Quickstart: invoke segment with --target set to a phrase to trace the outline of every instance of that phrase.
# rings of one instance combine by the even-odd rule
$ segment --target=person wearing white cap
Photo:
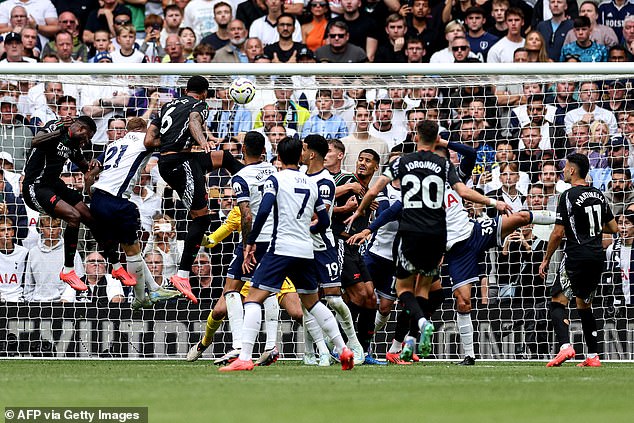
[[[17,101],[13,96],[4,96],[0,98],[0,151],[9,156],[1,158],[5,161],[10,161],[16,171],[20,173],[23,169],[26,161],[26,152],[31,148],[32,133],[28,127],[26,127],[18,114]]]

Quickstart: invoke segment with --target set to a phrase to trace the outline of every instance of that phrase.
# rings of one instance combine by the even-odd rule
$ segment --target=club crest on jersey
[[[487,41],[480,41],[479,44],[480,49],[482,50],[486,50],[488,48],[489,44],[489,42]]]
[[[331,191],[329,186],[325,184],[319,187],[319,191],[321,196],[326,197],[330,196]]]
[[[233,189],[236,195],[238,195],[242,194],[242,188],[240,184],[236,182],[236,183],[233,184]]]
[[[58,143],[57,146],[57,155],[66,159],[68,159],[70,156],[70,152],[71,152],[70,148],[60,143]]]

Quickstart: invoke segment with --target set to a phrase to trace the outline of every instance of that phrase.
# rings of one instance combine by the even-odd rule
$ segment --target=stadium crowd
[[[6,0],[0,4],[1,62],[122,63],[329,63],[625,62],[634,60],[634,2],[616,0],[601,3],[557,0],[387,1],[335,0],[258,0],[92,1]],[[410,88],[345,88],[341,78],[332,78],[330,88],[317,88],[309,77],[277,78],[271,90],[260,91],[251,105],[234,104],[225,87],[213,87],[206,132],[208,140],[240,159],[245,132],[255,130],[265,135],[267,159],[276,165],[276,146],[282,138],[319,134],[332,141],[325,167],[333,173],[342,170],[360,175],[367,170],[359,155],[370,148],[380,156],[376,171],[393,155],[414,151],[416,124],[425,119],[439,122],[442,138],[475,148],[478,156],[468,185],[519,210],[556,210],[558,195],[567,188],[561,176],[567,153],[576,152],[590,157],[589,178],[593,186],[604,192],[619,223],[620,235],[605,239],[609,269],[619,268],[619,285],[612,283],[603,290],[610,299],[604,310],[631,304],[628,269],[612,251],[629,250],[634,234],[628,211],[634,212],[634,154],[634,93],[631,80],[528,82],[521,84]],[[25,205],[21,193],[21,178],[34,135],[47,123],[64,117],[91,116],[98,126],[86,159],[99,158],[108,144],[125,136],[130,117],[157,118],[162,105],[183,94],[178,87],[91,85],[19,80],[0,80],[0,244],[0,300],[8,302],[95,302],[99,304],[133,302],[133,291],[112,277],[89,231],[83,228],[75,266],[90,290],[78,293],[56,276],[63,260],[61,220],[39,214]],[[536,355],[539,335],[545,331],[550,281],[539,278],[538,272],[551,228],[528,225],[510,235],[499,248],[489,251],[483,264],[477,296],[479,306],[502,304],[517,311],[516,320],[535,336],[526,342]],[[157,284],[164,287],[177,270],[189,218],[179,199],[160,177],[154,157],[144,169],[131,197],[141,213],[143,256]],[[200,252],[192,269],[192,288],[199,299],[218,299],[238,235],[233,233],[224,242]],[[212,230],[219,228],[236,205],[227,171],[219,170],[208,175]],[[67,185],[83,192],[83,173],[69,164],[60,175]],[[472,219],[485,219],[496,216],[479,205],[466,204]],[[346,188],[358,196],[365,190],[356,181]],[[355,206],[345,203],[336,212],[349,213]],[[452,152],[454,164],[463,157]]]

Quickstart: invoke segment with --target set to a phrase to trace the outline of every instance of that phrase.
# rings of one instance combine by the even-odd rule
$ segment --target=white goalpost
[[[78,294],[50,275],[40,274],[29,258],[54,248],[57,240],[45,240],[37,212],[26,208],[20,196],[20,180],[32,138],[42,124],[64,114],[92,115],[99,128],[85,157],[98,157],[117,132],[108,125],[137,115],[151,121],[166,102],[181,95],[189,75],[203,75],[210,81],[208,132],[219,148],[238,153],[244,130],[258,129],[268,138],[267,159],[275,157],[276,133],[261,111],[268,107],[284,117],[291,103],[306,110],[306,118],[319,112],[314,98],[320,89],[332,96],[332,112],[344,120],[348,137],[357,134],[356,106],[363,105],[370,111],[369,133],[381,140],[381,163],[386,164],[391,151],[404,150],[418,119],[435,119],[439,124],[443,138],[477,147],[478,157],[468,185],[513,203],[514,209],[553,210],[564,187],[560,166],[567,153],[578,150],[591,157],[591,183],[608,194],[619,220],[629,204],[634,162],[634,69],[629,63],[468,64],[146,64],[0,64],[0,163],[4,163],[0,187],[0,212],[11,219],[13,232],[11,245],[29,250],[19,266],[0,250],[0,357],[182,359],[204,332],[207,316],[218,297],[239,235],[231,234],[218,246],[201,250],[192,282],[201,299],[197,306],[182,298],[155,305],[154,309],[132,310],[133,293],[109,277],[109,268],[94,266],[96,246],[90,231],[82,229],[78,252],[78,272],[93,282],[88,294]],[[559,271],[554,264],[546,281],[536,274],[552,228],[535,226],[522,230],[482,256],[480,280],[473,289],[472,314],[476,357],[486,359],[545,359],[555,352],[554,333],[549,320],[550,287]],[[151,162],[135,192],[142,216],[144,254],[157,283],[167,282],[177,266],[187,226],[187,212]],[[630,303],[630,286],[615,266],[622,243],[606,236],[606,270],[593,305],[599,328],[600,343],[606,360],[634,360],[634,310]],[[443,270],[444,302],[431,318],[435,325],[432,358],[457,360],[462,354],[449,276]],[[220,226],[235,203],[226,172],[217,171],[208,176],[209,199],[213,217],[210,233]],[[302,358],[303,330],[282,310],[277,342],[283,359]],[[232,79],[241,75],[254,80],[258,92],[252,102],[243,106],[233,104],[225,93]],[[371,351],[382,360],[393,336],[398,307],[391,313],[387,326],[375,335]],[[204,357],[219,357],[231,349],[231,335],[225,320]],[[584,351],[580,321],[571,307],[570,337],[578,353]],[[63,172],[64,182],[77,189],[83,188],[83,176],[69,165]],[[44,283],[58,293],[42,299],[33,293]],[[389,117],[378,118],[375,108],[386,99],[390,104]],[[284,134],[302,136],[303,122],[299,117],[291,131],[283,125]],[[517,180],[505,179],[506,162],[515,162]],[[344,171],[355,172],[355,157],[344,158]],[[588,112],[580,115],[570,112],[592,102]],[[611,181],[622,179],[627,189],[620,192]],[[483,211],[468,207],[474,218],[485,216]],[[531,128],[535,128],[536,146],[529,145]],[[255,353],[265,346],[262,332]],[[609,114],[596,115],[594,107],[605,109]],[[543,104],[542,113],[534,109],[535,102]]]

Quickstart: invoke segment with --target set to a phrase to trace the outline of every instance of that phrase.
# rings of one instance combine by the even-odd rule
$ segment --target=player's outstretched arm
[[[384,175],[381,175],[372,187],[367,191],[357,209],[349,218],[343,222],[347,225],[351,225],[358,217],[363,215],[365,211],[373,202],[376,198],[391,181],[391,179]]]
[[[559,224],[555,224],[553,231],[551,233],[548,244],[546,254],[545,252],[544,258],[539,268],[539,273],[542,278],[546,277],[551,258],[552,256],[559,246],[565,234],[565,230],[564,226]]]
[[[160,128],[155,123],[151,123],[146,133],[144,140],[144,146],[149,150],[154,149],[158,149],[160,146]]]
[[[253,220],[252,212],[250,206],[250,201],[243,201],[238,204],[241,216],[241,227],[243,246],[246,246],[247,239],[250,233],[252,228]]]
[[[512,207],[506,203],[502,201],[493,199],[485,196],[472,189],[468,188],[464,183],[459,182],[451,186],[462,198],[482,205],[495,207],[500,212],[512,213],[513,211]]]

